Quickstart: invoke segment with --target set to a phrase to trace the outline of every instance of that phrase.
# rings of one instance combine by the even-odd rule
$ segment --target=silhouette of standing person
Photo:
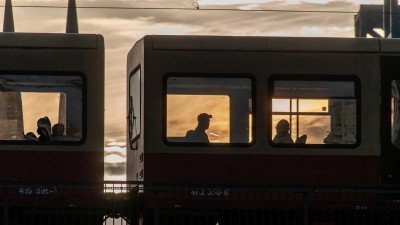
[[[210,119],[213,116],[206,113],[202,113],[197,116],[198,124],[195,130],[191,130],[187,131],[185,138],[187,142],[197,142],[208,143],[210,142],[208,138],[208,136],[205,131],[206,130],[209,128],[210,123]]]

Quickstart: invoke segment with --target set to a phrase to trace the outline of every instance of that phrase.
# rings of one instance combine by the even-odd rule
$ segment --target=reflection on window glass
[[[291,107],[291,103],[290,99],[272,99],[272,111],[275,112],[289,112]],[[292,105],[292,111],[296,111],[295,108],[294,110]]]
[[[251,80],[246,78],[188,77],[169,77],[167,80],[167,96],[166,135],[169,142],[217,143],[250,143],[252,139],[251,126]]]
[[[392,142],[396,147],[400,149],[400,137],[399,132],[400,127],[399,106],[400,108],[399,100],[400,102],[399,89],[400,81],[392,81],[391,87],[391,138]]]
[[[50,76],[28,75],[0,75],[0,140],[7,141],[34,141],[39,143],[53,141],[80,141],[82,137],[82,78],[78,76]]]
[[[138,140],[140,133],[141,126],[140,115],[141,111],[140,104],[140,70],[138,70],[130,77],[129,90],[129,134],[130,146],[131,150],[137,148],[132,144]]]
[[[356,132],[356,112],[355,85],[353,81],[298,81],[280,80],[274,82],[274,90],[272,102],[272,142],[277,143],[319,144],[355,144],[357,139]]]
[[[300,100],[299,101],[299,112],[326,112],[328,111],[328,107],[329,101],[327,100],[309,99],[302,99]]]
[[[302,99],[297,102],[297,99],[273,99],[272,105],[273,109],[271,109],[275,112],[289,112],[291,107],[291,111],[297,111],[297,107],[299,108],[299,112],[327,112],[328,108],[328,101],[326,100],[314,99]]]

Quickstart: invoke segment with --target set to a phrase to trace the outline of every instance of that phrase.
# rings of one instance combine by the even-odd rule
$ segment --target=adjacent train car
[[[397,143],[399,126],[398,117],[398,80],[399,40],[393,39],[244,37],[183,36],[146,36],[135,44],[128,56],[128,137],[128,180],[140,180],[154,182],[234,182],[299,185],[314,184],[400,184],[399,152]],[[208,117],[208,127],[203,129],[207,134],[208,140],[191,140],[187,134],[201,127],[200,117]],[[280,121],[287,121],[289,142],[278,141]]]
[[[3,185],[20,184],[1,196],[8,201],[2,206],[12,208],[14,203],[29,207],[26,200],[38,195],[43,198],[39,202],[45,202],[46,197],[56,198],[61,202],[60,194],[64,193],[56,184],[92,184],[97,183],[101,189],[104,178],[104,41],[102,35],[79,34],[0,33],[0,161],[1,167],[0,178]],[[68,200],[68,204],[79,206],[83,195],[77,194],[74,198]],[[37,182],[52,184],[48,187],[34,186]],[[68,207],[66,201],[62,207]],[[40,208],[47,207],[41,203]]]
[[[146,184],[197,184],[201,187],[219,184],[235,184],[281,186],[363,186],[387,184],[395,185],[400,184],[399,110],[400,58],[400,41],[395,39],[329,38],[185,36],[153,36],[146,36],[135,44],[128,55],[127,64],[127,143],[128,149],[127,180],[142,180]],[[195,191],[192,197],[200,195]]]

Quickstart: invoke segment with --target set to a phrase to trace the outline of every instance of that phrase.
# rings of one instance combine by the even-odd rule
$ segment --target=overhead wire
[[[197,1],[194,1],[192,4],[193,7],[137,7],[103,6],[77,6],[73,8],[80,9],[97,9],[120,10],[171,10],[194,11],[221,11],[244,12],[265,12],[288,13],[315,13],[338,14],[358,14],[358,11],[353,11],[331,10],[296,10],[274,9],[251,9],[229,8],[206,8],[200,7]],[[39,8],[62,9],[68,9],[68,6],[60,6],[38,5],[13,5],[12,8]],[[388,14],[396,15],[400,14],[400,12],[396,12],[386,13],[375,11],[371,11],[363,13],[367,14],[383,14],[390,15]],[[0,7],[5,8],[5,5],[0,5]]]
[[[197,11],[224,11],[247,12],[271,12],[292,13],[319,13],[342,14],[356,14],[359,12],[353,11],[327,10],[295,10],[273,9],[251,9],[229,8],[200,8],[199,5],[194,3],[193,7],[130,7],[108,6],[78,6],[74,8],[79,9],[99,9],[122,10],[174,10]],[[42,8],[63,9],[67,9],[67,6],[59,6],[37,5],[14,5],[13,8]],[[3,4],[1,7],[5,7]]]

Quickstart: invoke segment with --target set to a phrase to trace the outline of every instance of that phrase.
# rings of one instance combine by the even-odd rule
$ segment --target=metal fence
[[[132,199],[129,193],[134,189],[132,186],[139,186],[137,184],[122,182],[107,182],[99,184],[92,184],[38,183],[29,183],[14,182],[10,183],[0,183],[0,202],[1,206],[0,217],[0,224],[9,225],[90,225],[113,224],[129,224],[128,218],[133,212],[130,208],[130,203]]]
[[[189,224],[198,225],[202,224],[237,225],[258,225],[262,224],[281,225],[340,225],[344,224],[355,225],[393,225],[400,224],[400,187],[379,186],[371,187],[318,187],[314,186],[298,187],[244,186],[231,185],[211,186],[190,186],[186,185],[174,186],[147,185],[144,191],[141,211],[144,224]]]
[[[151,225],[262,225],[395,225],[400,224],[400,186],[383,186],[355,187],[343,186],[339,187],[309,186],[298,187],[288,186],[213,184],[162,184],[135,182],[107,182],[100,184],[74,184],[14,183],[0,184],[1,213],[0,224],[9,225],[76,225],[101,225],[123,225],[127,224],[136,225],[142,224]]]

